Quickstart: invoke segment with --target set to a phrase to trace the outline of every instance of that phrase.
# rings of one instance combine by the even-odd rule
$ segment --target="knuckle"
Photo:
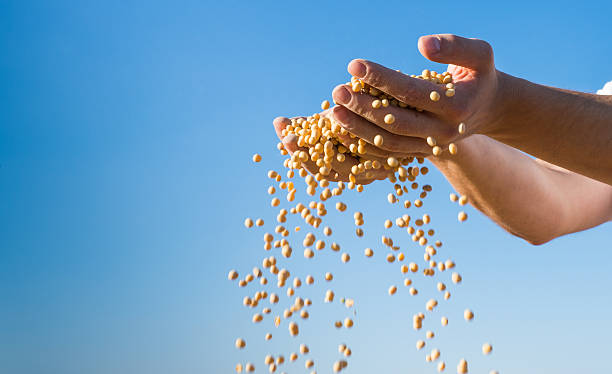
[[[371,64],[372,63],[366,62],[366,66],[367,72],[365,77],[365,81],[369,84],[375,87],[380,87],[378,86],[384,85],[384,78],[382,73],[378,67]]]
[[[480,41],[483,43],[483,52],[487,57],[492,58],[493,56],[493,49],[491,45],[487,42],[483,40]]]

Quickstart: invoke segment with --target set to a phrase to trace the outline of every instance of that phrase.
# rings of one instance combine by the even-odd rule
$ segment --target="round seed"
[[[418,350],[422,349],[425,345],[426,344],[423,340],[419,340],[416,342],[416,346],[417,350]]]
[[[241,338],[237,338],[235,342],[235,345],[237,349],[241,349],[245,347],[246,346],[246,342]]]
[[[465,359],[461,359],[457,367],[457,373],[460,374],[464,374],[468,373],[468,365],[466,360]]]
[[[458,126],[458,130],[459,134],[464,134],[466,130],[466,126],[465,123],[460,123]]]
[[[341,259],[343,263],[346,263],[350,261],[350,255],[348,253],[344,253],[341,255]]]
[[[434,146],[432,149],[432,152],[434,156],[438,156],[442,153],[442,149],[438,146]]]
[[[382,104],[380,100],[377,99],[373,101],[371,105],[372,107],[372,108],[376,109],[380,108]]]
[[[437,368],[439,372],[440,372],[444,371],[446,366],[444,362],[440,362],[438,365],[438,368]]]
[[[467,320],[465,321],[470,321],[474,318],[474,314],[470,309],[466,309],[464,312],[464,318]]]
[[[458,213],[458,220],[461,222],[465,221],[467,218],[467,214],[464,212],[462,211]]]
[[[490,354],[491,350],[492,352],[492,348],[491,344],[487,343],[485,343],[484,345],[483,343],[482,350],[483,354],[486,355]]]
[[[440,94],[436,91],[432,91],[430,94],[430,99],[435,102],[439,101],[440,97]]]
[[[235,270],[231,270],[228,274],[228,279],[230,280],[234,280],[238,278],[239,274]]]
[[[244,226],[247,228],[251,228],[252,227],[254,223],[252,219],[250,218],[246,218],[244,222]]]
[[[344,322],[344,326],[347,328],[351,328],[354,324],[353,320],[347,317],[348,318],[345,318]]]
[[[395,286],[390,286],[389,290],[388,291],[389,295],[394,295],[396,292],[397,291],[397,287]]]
[[[383,145],[384,140],[382,136],[380,135],[376,135],[374,138],[374,144],[379,147]]]
[[[434,361],[438,359],[440,355],[440,351],[436,348],[434,348],[431,352],[430,357],[431,355],[431,360]]]
[[[463,195],[459,198],[459,200],[458,201],[461,206],[462,204],[462,206],[467,204],[468,200],[467,196]]]
[[[457,154],[457,147],[454,143],[450,143],[448,147],[450,153],[453,155]]]
[[[260,162],[262,160],[262,156],[258,154],[254,154],[252,158],[253,160],[253,162]]]
[[[428,145],[432,147],[436,146],[437,144],[436,139],[430,136],[426,139]]]
[[[292,336],[295,336],[299,334],[299,328],[296,322],[291,322],[288,327],[289,331]]]
[[[324,100],[321,104],[321,109],[324,110],[328,109],[330,106],[330,104],[328,100]]]
[[[454,96],[455,92],[455,89],[451,88],[445,91],[445,95],[448,97],[450,97]]]
[[[384,118],[384,122],[389,125],[394,123],[395,121],[395,119],[394,115],[389,113],[390,114],[386,114]]]
[[[372,257],[374,253],[372,249],[370,248],[366,248],[364,252],[366,257]]]
[[[447,317],[443,317],[445,316],[441,317],[441,325],[443,326],[447,326],[448,322],[448,321]]]
[[[453,272],[451,278],[453,282],[453,283],[457,284],[461,282],[462,280],[462,278],[460,274],[455,272]],[[447,262],[447,268],[449,267]]]

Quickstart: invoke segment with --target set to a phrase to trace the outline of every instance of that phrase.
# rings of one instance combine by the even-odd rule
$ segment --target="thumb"
[[[450,34],[438,34],[436,35],[429,35],[420,37],[418,43],[419,50],[423,56],[432,61],[436,62],[456,65],[478,70],[491,70],[494,66],[493,52],[490,44],[482,40],[465,38]]]

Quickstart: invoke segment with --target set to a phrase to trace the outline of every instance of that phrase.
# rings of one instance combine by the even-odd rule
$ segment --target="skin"
[[[338,105],[323,113],[332,117],[351,133],[368,142],[368,154],[384,159],[392,155],[399,158],[410,155],[425,156],[441,171],[457,191],[470,197],[470,203],[508,231],[534,244],[542,244],[559,236],[593,227],[612,219],[612,96],[599,96],[538,85],[503,73],[495,69],[492,47],[484,41],[443,34],[420,37],[418,45],[420,52],[429,60],[448,64],[448,71],[452,74],[457,94],[449,98],[433,83],[408,76],[370,61],[359,59],[349,62],[348,69],[350,74],[410,105],[425,110],[421,112],[408,108],[392,107],[373,109],[371,95],[353,92],[347,85],[338,85],[333,92],[333,98]],[[451,141],[457,145],[459,152],[451,157],[447,151],[438,157],[433,157],[425,139],[431,135],[444,150]],[[336,165],[340,179],[345,179],[355,159],[346,165]],[[280,117],[273,121],[278,135],[289,122],[287,118]],[[290,152],[296,151],[295,138],[286,138],[282,141]],[[382,135],[385,141],[381,147],[374,146],[373,137],[378,134]],[[392,113],[396,119],[392,125],[385,124],[383,118],[386,113]],[[434,102],[429,99],[429,93],[434,90],[440,92],[440,101]],[[371,179],[359,181],[365,183],[386,177],[383,170]],[[457,133],[457,123],[467,124],[466,134]],[[532,158],[519,151],[531,154],[539,159]]]

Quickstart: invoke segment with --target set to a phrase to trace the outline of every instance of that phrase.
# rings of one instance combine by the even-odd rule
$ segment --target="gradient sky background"
[[[384,200],[389,184],[372,185],[367,200],[350,193],[342,198],[351,208],[365,211],[368,239],[355,240],[351,218],[329,211],[335,238],[355,259],[345,266],[327,250],[307,264],[295,244],[294,273],[303,277],[307,271],[317,276],[318,287],[303,291],[316,302],[298,340],[289,338],[284,324],[269,343],[262,339],[270,324],[255,327],[250,321],[252,311],[240,306],[246,292],[225,279],[231,267],[243,274],[262,262],[262,233],[273,228],[274,211],[269,207],[267,169],[282,169],[271,122],[276,115],[313,114],[335,85],[348,79],[346,64],[354,57],[368,58],[407,72],[445,68],[421,58],[415,45],[420,34],[448,32],[488,40],[493,45],[499,70],[549,85],[593,93],[611,79],[610,2],[402,2],[396,1],[308,2],[254,5],[263,2],[57,1],[0,1],[0,372],[20,374],[57,373],[229,373],[237,362],[253,361],[263,373],[263,354],[295,351],[299,342],[309,343],[319,373],[329,372],[339,342],[346,341],[354,351],[347,373],[432,373],[436,371],[413,346],[420,335],[411,330],[410,318],[432,292],[420,276],[422,295],[410,299],[402,286],[393,299],[385,291],[403,278],[378,257],[366,262],[361,253],[367,245],[380,252],[381,221],[392,214]],[[435,188],[426,205],[445,244],[440,255],[454,258],[465,282],[428,322],[436,326],[442,312],[452,321],[434,340],[452,373],[460,356],[469,359],[471,373],[485,373],[494,368],[503,373],[603,373],[610,369],[612,228],[609,224],[535,248],[502,231],[474,209],[468,207],[469,220],[460,226],[456,221],[457,208],[447,201],[451,188],[436,170],[425,178]],[[334,331],[329,322],[347,313],[340,305],[320,305],[325,289],[321,276],[328,269],[336,272],[335,293],[356,298],[357,316],[353,331]],[[266,218],[266,227],[248,230],[241,224],[246,216]],[[469,326],[460,318],[465,307],[473,307],[477,318]],[[495,345],[492,356],[482,357],[479,347],[487,340]],[[233,345],[236,336],[247,338],[248,349],[238,352]],[[302,360],[279,371],[306,373]],[[261,165],[249,161],[255,151],[265,156]],[[418,260],[421,252],[403,238]]]

